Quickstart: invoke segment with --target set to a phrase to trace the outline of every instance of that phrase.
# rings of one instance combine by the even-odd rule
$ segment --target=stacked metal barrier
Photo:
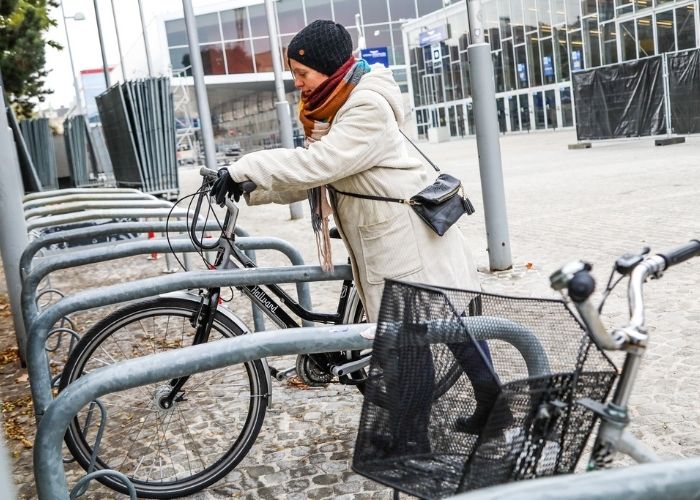
[[[56,162],[52,132],[49,126],[49,122],[47,118],[41,118],[30,120],[24,120],[19,123],[20,129],[29,154],[31,157],[38,176],[43,188],[48,189],[58,189],[58,184]]]
[[[64,122],[64,131],[66,151],[71,174],[71,183],[74,187],[87,186],[90,182],[87,148],[87,139],[86,134],[87,128],[84,115],[77,115],[66,119]]]
[[[137,188],[152,194],[163,194],[169,197],[176,197],[179,190],[177,171],[174,110],[169,78],[159,77],[121,83],[112,87],[96,98],[98,109],[104,130],[107,146],[114,170],[114,175],[118,186]]]

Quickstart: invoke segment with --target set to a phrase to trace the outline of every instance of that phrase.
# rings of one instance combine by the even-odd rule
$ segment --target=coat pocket
[[[358,227],[360,235],[367,280],[370,284],[382,284],[385,278],[400,278],[422,270],[423,266],[408,212],[406,211],[382,222]]]

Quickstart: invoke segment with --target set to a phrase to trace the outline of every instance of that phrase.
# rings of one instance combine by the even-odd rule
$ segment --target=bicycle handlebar
[[[645,341],[643,290],[643,284],[649,276],[660,277],[661,273],[670,267],[696,256],[700,256],[700,239],[691,241],[665,252],[647,257],[638,264],[631,273],[628,288],[628,297],[630,316],[629,324],[610,333],[603,324],[597,307],[593,306],[590,299],[593,290],[592,285],[586,296],[572,297],[571,289],[568,293],[596,344],[603,349],[610,350],[617,350],[621,348],[627,343],[641,343]],[[590,276],[590,266],[579,262],[567,265],[552,275],[550,279],[554,289],[570,288],[571,282],[582,281],[581,277],[592,280]]]
[[[218,177],[218,171],[213,170],[203,166],[200,169],[200,175],[208,180],[216,180]],[[247,180],[240,183],[240,185],[244,193],[250,193],[256,189],[257,185],[254,181]]]

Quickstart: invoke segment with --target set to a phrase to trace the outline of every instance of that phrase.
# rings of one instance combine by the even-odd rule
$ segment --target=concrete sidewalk
[[[658,251],[700,236],[700,137],[690,137],[685,144],[655,148],[653,138],[595,143],[590,150],[567,150],[567,145],[576,142],[573,131],[503,136],[501,142],[506,194],[514,270],[490,273],[475,139],[419,145],[442,169],[461,178],[477,212],[460,220],[459,225],[468,238],[486,291],[511,295],[553,296],[548,286],[548,275],[569,260],[584,259],[592,263],[598,283],[603,287],[615,258],[627,251],[639,251],[645,244]],[[362,398],[354,388],[334,385],[321,389],[300,390],[280,383],[273,386],[274,399],[259,438],[248,457],[225,479],[192,499],[252,498],[391,498],[390,491],[351,472],[350,464]],[[651,340],[632,402],[632,431],[664,457],[700,456],[700,341],[700,258],[669,271],[663,280],[650,282],[646,288],[647,318]],[[239,224],[252,234],[282,237],[298,247],[308,264],[317,264],[315,244],[308,217],[290,222],[288,206],[242,207]],[[56,272],[54,284],[70,294],[86,286],[104,285],[147,275],[155,265],[142,258],[132,258],[126,266],[122,261],[100,265],[100,273]],[[33,498],[30,450],[8,443],[15,463],[14,474],[22,498]],[[609,300],[604,313],[609,326],[618,326],[626,320],[625,290],[619,287]],[[315,309],[330,310],[337,303],[338,283],[325,283],[312,286]],[[14,382],[23,376],[15,366],[0,365],[3,400],[22,397],[21,387]],[[196,169],[189,168],[180,170],[182,195],[194,192],[201,180]],[[284,258],[274,253],[257,252],[261,265],[288,265]],[[0,325],[0,352],[15,338],[6,321]],[[92,485],[86,498],[114,498],[113,492]],[[334,262],[342,263],[347,259],[342,243],[334,242]],[[248,308],[235,311],[249,321]],[[72,471],[71,482],[81,475]]]

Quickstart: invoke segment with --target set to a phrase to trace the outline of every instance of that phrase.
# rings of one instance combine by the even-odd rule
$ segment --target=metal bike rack
[[[68,189],[64,189],[48,191],[44,191],[28,194],[23,197],[24,202],[67,195],[80,194],[105,194],[128,193],[137,193],[144,194],[140,191],[132,188],[70,188]]]
[[[157,200],[160,199],[150,194],[137,192],[135,193],[101,193],[95,194],[87,193],[83,193],[68,195],[62,195],[31,200],[23,202],[22,206],[25,211],[31,209],[47,205],[94,200],[99,201],[132,200]]]
[[[308,266],[303,266],[224,270],[215,272],[207,271],[191,271],[88,290],[64,298],[40,313],[27,327],[29,332],[27,340],[27,364],[36,418],[38,423],[52,400],[51,381],[48,361],[45,350],[45,342],[52,327],[60,318],[77,311],[133,300],[186,289],[250,285],[258,285],[351,279],[352,275],[350,265],[337,265],[332,272],[325,272],[318,266]]]
[[[39,426],[35,441],[34,464],[39,498],[66,498],[67,485],[61,457],[62,439],[71,420],[83,406],[105,394],[204,371],[212,370],[269,356],[293,354],[366,349],[372,346],[371,335],[362,334],[374,331],[375,324],[358,324],[322,327],[278,330],[236,337],[125,361],[95,371],[73,382],[48,406]],[[498,339],[511,343],[524,356],[530,378],[549,373],[549,365],[541,350],[532,345],[533,338],[525,329],[510,321],[491,317],[487,323],[481,318],[461,318],[477,340]],[[454,334],[443,326],[443,322],[435,322],[427,332],[430,343],[443,343]],[[492,324],[499,321],[499,328],[493,329]],[[498,332],[496,337],[490,336],[494,331]]]
[[[250,334],[134,359],[103,368],[81,378],[68,386],[49,407],[39,426],[34,445],[34,468],[38,497],[42,500],[68,500],[67,483],[61,453],[63,437],[72,418],[86,404],[104,394],[142,385],[155,381],[211,370],[273,355],[326,352],[340,350],[358,350],[371,348],[372,342],[360,334],[372,326],[367,324],[354,325],[338,325],[323,327],[279,330]]]
[[[686,499],[697,498],[700,487],[700,457],[678,460],[636,465],[628,467],[576,474],[572,474],[515,482],[474,491],[453,496],[450,500],[500,500],[506,498],[516,498],[520,500],[626,500],[632,498],[636,500],[657,500],[663,498]]]
[[[172,207],[172,203],[163,200],[153,199],[143,199],[141,200],[125,200],[109,201],[87,200],[81,201],[47,205],[30,209],[25,209],[25,219],[30,220],[35,217],[45,217],[55,215],[71,213],[77,213],[89,210],[104,210],[113,209],[118,210],[125,209],[125,210],[138,208],[141,209],[147,209],[168,208]]]
[[[111,209],[95,210],[90,210],[59,215],[37,218],[27,221],[27,230],[30,231],[46,227],[63,225],[91,220],[112,219],[139,218],[159,218],[164,219],[169,216],[172,218],[185,218],[189,212],[183,208],[176,208],[172,210],[167,208],[153,208],[155,209],[109,210]]]

